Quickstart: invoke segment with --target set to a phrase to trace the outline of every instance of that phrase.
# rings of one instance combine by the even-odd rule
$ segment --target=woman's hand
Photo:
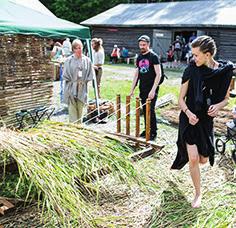
[[[186,114],[189,119],[189,123],[192,125],[196,125],[198,123],[199,119],[197,116],[188,109],[185,113],[186,113]]]
[[[220,109],[219,105],[215,104],[213,105],[211,105],[208,110],[208,115],[212,117],[216,117]]]

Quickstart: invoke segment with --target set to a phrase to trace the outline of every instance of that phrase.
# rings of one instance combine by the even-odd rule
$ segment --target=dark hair
[[[103,43],[102,39],[100,38],[94,38],[92,39],[92,43],[96,44],[95,45],[95,48],[94,48],[96,52],[103,49],[102,45]]]
[[[194,48],[199,47],[199,50],[204,53],[205,53],[209,52],[213,57],[216,53],[217,49],[216,44],[213,38],[209,36],[203,35],[205,36],[200,36],[193,40],[191,44],[191,47]]]

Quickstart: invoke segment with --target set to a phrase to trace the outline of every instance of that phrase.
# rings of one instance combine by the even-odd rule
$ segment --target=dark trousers
[[[110,62],[115,63],[119,62],[118,61],[118,57],[116,56],[110,56]]]
[[[156,134],[157,130],[157,123],[155,110],[155,106],[157,99],[157,93],[154,98],[151,100],[150,115],[150,122],[151,132],[149,133],[153,134]],[[146,127],[146,105],[144,105],[146,102],[147,97],[148,99],[148,95],[144,96],[146,95],[140,95],[141,101],[143,108],[144,119],[145,125]]]

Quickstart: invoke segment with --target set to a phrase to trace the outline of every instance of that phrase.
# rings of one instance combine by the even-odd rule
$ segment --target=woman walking
[[[191,207],[196,208],[200,207],[201,201],[200,169],[198,164],[205,164],[209,159],[210,165],[213,165],[214,161],[213,120],[221,109],[227,104],[229,97],[229,86],[233,73],[234,65],[228,61],[216,61],[214,57],[216,53],[216,45],[214,40],[208,36],[200,36],[191,42],[192,53],[194,59],[185,70],[183,75],[179,98],[179,103],[181,110],[179,118],[179,128],[177,144],[178,149],[177,156],[171,168],[174,169],[181,169],[185,164],[189,162],[189,169],[195,191],[195,195]]]

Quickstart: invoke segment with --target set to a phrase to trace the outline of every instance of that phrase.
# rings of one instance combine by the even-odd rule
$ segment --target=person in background
[[[69,38],[66,38],[63,42],[62,49],[63,47],[64,54],[66,57],[70,56],[72,53],[72,46]]]
[[[174,169],[182,169],[188,162],[191,177],[195,191],[193,200],[191,204],[193,208],[198,208],[201,204],[201,197],[200,164],[205,164],[209,158],[210,165],[214,165],[214,155],[213,120],[218,114],[221,109],[228,103],[230,82],[233,74],[234,65],[228,61],[216,61],[214,57],[216,53],[216,45],[214,40],[208,36],[200,36],[192,41],[191,45],[194,61],[190,63],[183,73],[182,82],[179,98],[179,104],[181,111],[179,118],[179,127],[177,145],[178,150],[176,158],[171,168]]]
[[[197,38],[196,34],[197,33],[193,32],[189,39],[189,41],[190,43]]]
[[[62,48],[62,46],[60,42],[56,42],[54,45],[53,50],[51,52],[51,57],[54,59],[59,59],[63,57],[64,57],[64,52]]]
[[[173,67],[174,56],[174,52],[173,47],[174,46],[170,45],[168,50],[167,53],[167,69],[168,67],[171,68]]]
[[[182,44],[183,47],[186,43],[186,40],[182,33],[181,32],[179,38]]]
[[[127,48],[123,47],[122,46],[121,55],[121,59],[125,61],[129,56],[129,53]]]
[[[94,38],[92,40],[93,58],[94,69],[95,69],[97,85],[98,97],[101,98],[101,81],[103,70],[103,65],[105,60],[105,56],[104,49],[102,45],[102,39]]]
[[[88,90],[87,86],[88,82],[95,78],[95,73],[92,64],[91,60],[87,56],[83,55],[83,45],[80,39],[75,39],[72,44],[73,55],[69,56],[66,60],[64,65],[63,78],[65,82],[64,91],[64,103],[68,104],[69,116],[69,121],[75,123],[82,123],[82,118],[83,108],[87,101],[87,96]]]
[[[156,119],[155,106],[157,98],[159,87],[159,83],[161,76],[161,70],[159,57],[152,51],[150,51],[150,38],[146,35],[142,35],[138,40],[140,51],[139,55],[136,62],[136,68],[134,77],[133,82],[131,87],[130,96],[133,96],[134,90],[139,80],[139,87],[141,102],[143,107],[144,115],[144,122],[146,123],[146,100],[148,97],[151,101],[151,105],[150,116],[151,120],[150,125],[150,140],[155,140],[157,133],[157,123]],[[145,137],[146,134],[145,130],[141,133],[140,137]]]
[[[190,42],[186,44],[185,47],[185,54],[186,52],[185,56],[187,63],[188,64],[189,64],[192,57],[191,47],[191,43]]]
[[[179,36],[177,34],[176,39],[172,44],[172,45],[174,48],[174,66],[177,67],[180,65],[182,50],[182,43]]]
[[[111,54],[110,58],[110,62],[113,63],[117,63],[117,62],[120,57],[120,50],[117,45],[114,45],[114,47]]]

